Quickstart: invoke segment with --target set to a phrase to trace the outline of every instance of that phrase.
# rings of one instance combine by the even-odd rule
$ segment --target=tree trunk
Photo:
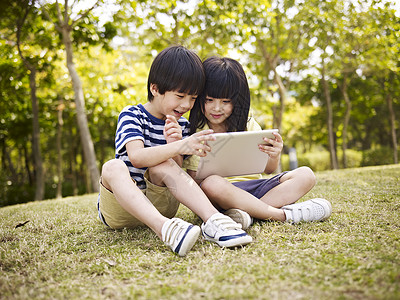
[[[324,59],[322,59],[322,84],[325,97],[327,104],[327,115],[328,137],[328,141],[330,153],[331,164],[331,168],[334,169],[338,169],[338,163],[336,149],[334,141],[333,122],[333,114],[332,110],[331,99],[328,85],[326,80],[325,79],[325,66]]]
[[[342,158],[343,168],[347,168],[347,159],[346,155],[347,145],[347,131],[351,113],[352,106],[347,90],[348,85],[347,80],[347,76],[345,75],[344,74],[343,85],[341,89],[346,105],[346,110],[343,124],[342,139],[342,148],[343,154]]]
[[[31,66],[30,71],[29,77],[30,81],[30,87],[32,107],[33,118],[32,123],[33,121],[33,144],[32,146],[33,150],[34,162],[36,174],[35,178],[36,184],[35,196],[35,200],[43,200],[44,196],[44,177],[42,157],[40,147],[40,136],[39,117],[39,113],[38,102],[36,94],[36,69]]]
[[[78,126],[79,128],[80,137],[85,159],[89,172],[91,184],[91,192],[99,192],[99,186],[98,182],[100,176],[96,161],[96,157],[92,140],[88,125],[87,118],[85,111],[84,95],[80,78],[76,70],[73,60],[73,55],[72,42],[69,27],[66,25],[61,27],[63,40],[66,50],[67,67],[72,81],[74,91]]]
[[[30,156],[28,152],[29,152],[25,144],[23,146],[24,159],[25,163],[25,171],[28,177],[29,186],[34,184],[33,180],[35,176],[32,173],[30,169],[30,163],[33,161],[31,156]],[[25,180],[24,178],[23,181]]]
[[[40,147],[40,138],[39,115],[39,107],[36,92],[36,67],[29,62],[24,56],[21,50],[20,43],[21,32],[25,21],[29,13],[31,6],[29,5],[24,8],[25,10],[19,20],[17,20],[17,46],[18,52],[25,66],[29,71],[29,78],[30,92],[32,108],[33,120],[32,119],[33,125],[32,148],[34,160],[35,174],[36,185],[35,194],[35,200],[42,200],[44,196],[44,175],[42,157]]]
[[[393,148],[394,156],[394,163],[397,164],[398,162],[398,148],[396,132],[396,126],[395,128],[396,121],[395,114],[393,108],[393,100],[389,92],[388,94],[387,92],[386,99],[389,111],[390,116],[391,132]]]
[[[279,130],[280,133],[282,128],[283,113],[284,115],[285,106],[287,95],[287,91],[283,83],[281,78],[277,72],[275,67],[274,69],[274,80],[275,82],[278,86],[278,91],[280,98],[280,103],[279,114],[277,122],[277,127]]]
[[[63,177],[62,168],[62,134],[63,120],[62,116],[64,107],[63,101],[61,98],[57,107],[58,124],[57,125],[57,175],[58,179],[57,186],[56,198],[61,200],[62,196]]]
[[[70,124],[69,130],[67,130],[68,137],[67,137],[69,141],[73,141],[71,147],[69,147],[68,152],[69,160],[68,158],[69,164],[69,168],[70,172],[68,176],[71,180],[72,187],[73,191],[73,195],[76,196],[78,195],[77,179],[76,162],[77,145],[79,142],[79,140],[75,141],[76,137],[73,135],[71,126]]]
[[[285,106],[287,95],[287,91],[283,83],[281,78],[277,72],[275,67],[274,69],[274,76],[275,82],[278,86],[278,90],[280,98],[280,103],[279,114],[277,122],[277,127],[280,133],[282,134],[282,123]],[[282,167],[281,160],[280,160],[276,171],[277,173],[281,173],[282,171]]]
[[[2,152],[3,150],[3,157],[4,159],[2,161],[4,168],[4,169],[8,168],[11,174],[11,178],[12,184],[17,184],[18,182],[18,175],[6,146],[5,141],[4,142],[3,147]],[[7,165],[8,162],[8,167]]]

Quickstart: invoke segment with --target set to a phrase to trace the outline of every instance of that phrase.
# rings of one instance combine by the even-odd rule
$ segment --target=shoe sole
[[[252,237],[246,234],[245,235],[241,235],[234,237],[231,238],[224,241],[217,240],[209,237],[203,233],[203,237],[208,241],[214,242],[218,244],[221,247],[229,248],[241,246],[251,243],[253,239],[252,238]]]
[[[241,212],[236,209],[230,209],[224,212],[224,214],[228,216],[237,223],[242,225],[242,229],[244,230],[248,229],[251,225],[252,224],[251,220],[251,216],[250,218],[247,218],[249,215],[242,214]]]
[[[174,250],[179,256],[185,256],[189,250],[193,247],[199,236],[201,230],[199,226],[195,225],[192,226],[187,232],[185,237],[183,239],[182,243],[178,252]]]

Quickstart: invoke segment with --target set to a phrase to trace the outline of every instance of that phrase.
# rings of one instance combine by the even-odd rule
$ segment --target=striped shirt
[[[145,147],[152,147],[167,144],[163,134],[163,130],[165,125],[165,121],[157,118],[152,115],[144,108],[142,104],[135,106],[128,106],[123,109],[119,115],[115,140],[116,153],[115,157],[124,161],[128,168],[131,176],[136,182],[138,187],[145,190],[146,186],[143,176],[147,168],[135,168],[131,163],[125,146],[129,141],[138,140],[143,141]],[[185,139],[189,134],[189,123],[185,118],[181,117],[178,121],[182,128],[182,135]]]

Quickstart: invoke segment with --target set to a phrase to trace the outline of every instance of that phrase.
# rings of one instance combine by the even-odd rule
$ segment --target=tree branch
[[[44,18],[48,21],[54,24],[55,27],[58,32],[61,32],[61,28],[56,21],[55,23],[50,16],[50,15],[47,9],[46,10],[44,6],[41,6],[43,15],[44,15]]]
[[[64,25],[68,25],[69,23],[68,5],[68,0],[65,0],[64,9]]]
[[[92,7],[89,8],[85,11],[79,13],[77,19],[73,20],[71,24],[72,27],[82,19],[86,17],[91,11],[99,6],[100,2],[100,0],[97,0]],[[66,2],[69,0],[65,0]]]
[[[30,70],[34,68],[24,56],[22,53],[20,46],[20,42],[21,32],[23,25],[24,24],[27,17],[32,6],[28,4],[29,5],[23,6],[26,7],[25,13],[23,14],[21,18],[17,19],[16,23],[17,27],[17,31],[16,36],[17,40],[16,43],[19,55],[21,58],[26,67]],[[34,2],[34,0],[32,3],[33,6]],[[29,1],[30,0],[26,1],[29,2]]]

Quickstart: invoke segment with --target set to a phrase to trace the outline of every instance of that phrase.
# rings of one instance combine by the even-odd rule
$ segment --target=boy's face
[[[153,93],[154,97],[153,101],[151,102],[153,107],[155,109],[154,113],[156,114],[155,116],[161,119],[165,119],[167,115],[173,115],[178,120],[181,116],[187,112],[192,108],[197,97],[197,95],[190,95],[186,93],[182,93],[175,91],[169,91],[162,95],[157,92]]]
[[[231,100],[229,99],[221,99],[209,97],[207,96],[205,101],[204,108],[204,114],[208,121],[211,125],[223,125],[226,120],[232,113],[233,109],[233,105]]]

